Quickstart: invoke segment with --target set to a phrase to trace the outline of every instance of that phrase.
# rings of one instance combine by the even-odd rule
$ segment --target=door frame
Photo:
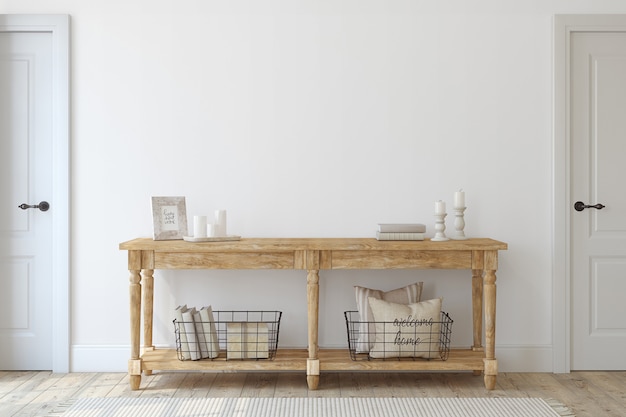
[[[53,97],[52,110],[52,150],[52,191],[51,195],[52,239],[52,358],[52,371],[56,373],[66,373],[70,371],[70,211],[70,41],[70,15],[36,15],[2,14],[0,18],[0,32],[35,32],[52,33],[53,70],[52,93]]]
[[[578,32],[626,32],[626,15],[554,15],[554,87],[553,106],[554,110],[553,143],[553,216],[553,287],[553,373],[568,373],[571,369],[571,295],[571,225],[571,149],[570,116],[570,42],[572,34]]]

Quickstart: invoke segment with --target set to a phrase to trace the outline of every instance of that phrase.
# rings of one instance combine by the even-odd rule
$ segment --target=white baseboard
[[[70,372],[128,372],[128,361],[130,357],[130,345],[73,345],[71,349]]]
[[[499,372],[553,372],[553,349],[551,345],[538,346],[536,345],[531,346],[527,345],[496,345],[496,357],[498,361],[498,368]]]
[[[127,364],[130,357],[130,346],[124,345],[74,345],[71,350],[72,354],[71,361],[71,372],[127,372]],[[550,345],[541,346],[513,345],[497,345],[496,350],[496,357],[498,361],[499,372],[553,372],[553,351]]]

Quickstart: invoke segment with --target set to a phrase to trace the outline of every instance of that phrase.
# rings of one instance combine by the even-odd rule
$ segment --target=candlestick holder
[[[435,216],[435,228],[436,232],[434,237],[430,241],[446,241],[450,239],[445,235],[445,218],[447,215],[447,213],[437,213],[433,216]]]
[[[454,207],[455,215],[455,219],[454,223],[455,227],[455,234],[451,238],[454,240],[466,240],[469,239],[465,236],[464,231],[465,224],[464,217],[464,212],[466,209],[466,207]]]

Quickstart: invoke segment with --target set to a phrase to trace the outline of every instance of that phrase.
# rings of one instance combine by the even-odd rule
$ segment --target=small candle
[[[435,202],[435,214],[445,214],[446,212],[445,202],[441,200],[439,200]]]
[[[214,224],[207,224],[207,236],[210,237],[216,237],[216,225]]]
[[[455,191],[454,202],[454,207],[457,208],[464,208],[465,206],[465,194],[463,190],[462,189],[456,192]]]

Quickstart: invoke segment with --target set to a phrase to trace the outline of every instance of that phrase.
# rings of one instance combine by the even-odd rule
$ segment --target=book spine
[[[401,240],[420,241],[425,239],[425,233],[397,232],[377,232],[376,237],[377,240]]]
[[[200,311],[200,315],[202,322],[203,333],[204,333],[206,342],[207,358],[214,358],[218,357],[220,348],[218,340],[217,331],[211,306],[206,306],[208,307],[203,307]]]
[[[186,305],[180,306],[175,310],[175,317],[177,322],[178,328],[178,332],[180,347],[179,345],[180,352],[180,356],[182,360],[187,360],[191,359],[189,352],[189,347],[187,337],[187,333],[184,326],[183,312],[187,312],[187,306]]]
[[[189,353],[191,360],[197,360],[201,358],[194,320],[193,316],[195,312],[195,308],[191,308],[193,309],[189,309],[182,314],[183,318],[183,325],[185,334],[186,334]]]
[[[198,344],[199,344],[200,357],[203,359],[209,357],[207,338],[207,336],[204,331],[203,322],[200,311],[196,311],[193,316],[196,334]]]

